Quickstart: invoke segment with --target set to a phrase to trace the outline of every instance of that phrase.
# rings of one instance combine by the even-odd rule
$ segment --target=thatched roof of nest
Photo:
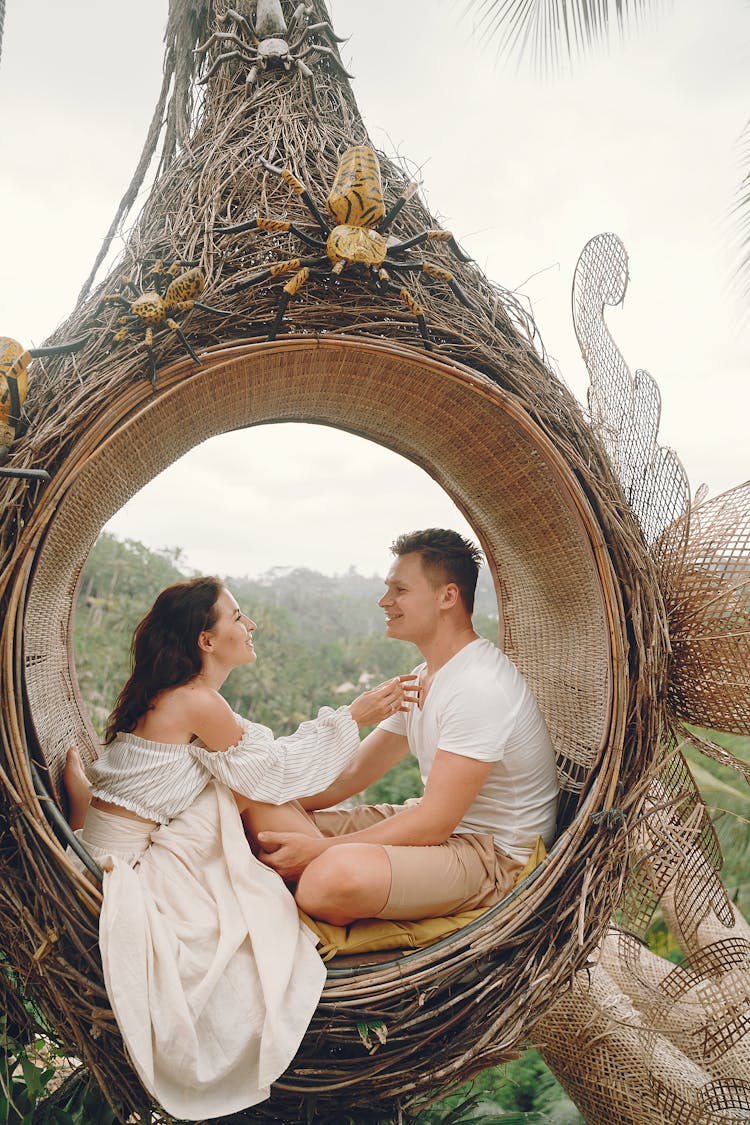
[[[301,72],[268,71],[248,96],[242,59],[219,64],[190,105],[181,106],[156,182],[115,267],[80,303],[50,343],[90,335],[78,354],[34,363],[26,409],[30,425],[14,446],[14,465],[48,470],[52,482],[3,481],[0,535],[3,717],[0,726],[4,881],[0,945],[65,1043],[86,1062],[113,1102],[135,1110],[146,1098],[125,1059],[103,985],[97,949],[98,887],[79,875],[64,852],[69,838],[55,805],[63,754],[73,740],[91,757],[97,743],[77,689],[71,643],[76,584],[99,529],[130,495],[197,442],[227,429],[279,420],[319,421],[377,440],[425,467],[466,512],[483,545],[498,588],[503,643],[536,688],[556,745],[568,824],[545,863],[501,905],[439,945],[382,963],[330,969],[324,996],[300,1052],[257,1119],[301,1120],[307,1105],[334,1119],[344,1103],[363,1120],[515,1055],[600,940],[623,893],[623,882],[658,754],[667,732],[667,617],[657,567],[604,448],[576,402],[549,369],[532,321],[512,296],[437,241],[410,251],[449,270],[473,305],[468,309],[440,280],[409,273],[408,286],[424,311],[433,349],[427,352],[415,318],[397,297],[350,273],[316,272],[288,306],[276,340],[266,340],[289,274],[240,287],[265,266],[308,253],[294,232],[222,234],[218,230],[263,214],[315,234],[308,207],[264,162],[291,169],[322,210],[344,150],[370,140],[336,59],[321,53],[308,80]],[[115,342],[117,310],[101,298],[121,291],[123,274],[145,290],[156,262],[198,264],[208,281],[200,300],[223,313],[194,310],[176,317],[201,362],[195,365],[175,333],[158,331],[154,347],[159,372],[153,387],[139,331]],[[168,67],[209,36],[211,5],[189,5],[193,21],[178,20],[176,3]],[[403,241],[439,225],[416,194],[402,208],[389,233]],[[642,935],[659,895],[641,873],[630,880],[628,922]],[[673,756],[662,781],[666,797],[679,792],[700,820],[701,807],[681,759]],[[378,152],[387,208],[395,202],[411,178],[403,166]],[[385,1024],[388,1039],[370,1054],[359,1037],[357,1022]],[[217,45],[198,57],[205,75],[221,53]],[[672,875],[679,861],[680,842],[663,862]],[[310,20],[328,19],[320,0]]]

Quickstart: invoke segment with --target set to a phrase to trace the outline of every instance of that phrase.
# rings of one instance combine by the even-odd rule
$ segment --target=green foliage
[[[521,1057],[502,1066],[490,1068],[422,1112],[414,1120],[413,1125],[514,1125],[583,1125],[583,1118],[549,1071],[536,1050],[528,1049]]]
[[[398,763],[386,774],[367,789],[363,795],[363,803],[374,804],[402,804],[409,798],[422,796],[423,788],[418,764],[415,758],[409,755]]]
[[[646,934],[646,941],[649,949],[654,953],[675,964],[681,963],[684,959],[684,954],[668,927],[659,908],[657,910]]]
[[[12,968],[5,953],[0,950],[0,1125],[113,1125],[115,1117],[86,1068],[61,1045],[29,992]]]
[[[114,1125],[115,1116],[83,1066],[75,1060],[68,1059],[63,1050],[47,1037],[38,1036],[29,1044],[22,1043],[10,1033],[4,1015],[0,1019],[0,1124],[5,1125],[93,1125]]]

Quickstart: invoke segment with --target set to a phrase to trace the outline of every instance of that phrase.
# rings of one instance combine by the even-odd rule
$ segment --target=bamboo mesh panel
[[[750,733],[750,694],[747,679],[750,662],[750,481],[692,508],[689,514],[689,533],[679,566],[670,572],[666,593],[675,663],[670,681],[670,704],[676,714],[692,722],[740,734]],[[664,538],[669,545],[676,531],[670,527]]]
[[[625,298],[628,276],[628,258],[622,243],[612,233],[593,238],[582,251],[576,270],[573,288],[573,312],[577,336],[591,379],[589,403],[593,424],[600,435],[629,502],[638,518],[657,564],[666,600],[673,656],[669,693],[671,711],[683,719],[742,735],[750,732],[750,481],[718,497],[690,504],[690,492],[685,472],[674,451],[658,446],[658,429],[661,407],[658,389],[649,373],[638,370],[633,378],[604,320],[604,307],[617,305]]]
[[[614,1120],[621,1125],[661,1125],[665,1122],[717,1125],[747,1121],[750,1110],[750,1057],[747,1046],[750,1029],[750,927],[730,901],[716,871],[721,859],[713,828],[679,749],[674,746],[665,756],[661,776],[653,782],[639,830],[629,888],[622,911],[633,932],[614,930],[605,938],[585,980],[582,975],[535,1027],[541,1050],[591,1125]],[[649,951],[640,938],[658,903],[686,958],[677,966]]]
[[[628,281],[628,256],[622,243],[614,234],[601,234],[590,240],[579,257],[574,276],[572,300],[574,324],[578,341],[590,378],[588,401],[592,424],[604,445],[631,507],[638,518],[647,541],[664,568],[668,569],[679,555],[679,544],[673,536],[668,552],[660,552],[658,538],[667,526],[679,527],[687,534],[687,525],[679,521],[689,507],[690,489],[684,469],[675,452],[658,444],[661,401],[658,386],[648,372],[639,369],[632,375],[610,332],[603,315],[605,306],[615,306],[624,302]]]
[[[723,860],[715,830],[675,738],[676,734],[716,762],[730,766],[750,779],[749,764],[687,727],[674,724],[634,833],[630,867],[620,905],[622,920],[631,930],[607,937],[590,969],[536,1026],[544,1054],[592,1125],[614,1121],[627,1125],[741,1122],[750,1114],[750,928],[731,903],[717,873]],[[660,406],[658,388],[646,371],[632,377],[604,321],[604,307],[622,301],[627,283],[627,254],[615,235],[599,235],[583,249],[573,286],[573,311],[579,343],[591,378],[589,401],[592,419],[652,550],[664,592],[672,649],[668,693],[671,715],[742,734],[750,734],[750,677],[748,484],[707,502],[701,493],[691,508],[686,474],[672,450],[660,448],[657,441]],[[643,939],[658,905],[687,960],[676,968],[648,951],[633,935]]]

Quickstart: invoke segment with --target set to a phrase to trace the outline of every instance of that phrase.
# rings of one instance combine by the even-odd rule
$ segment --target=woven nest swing
[[[663,1027],[662,981],[649,980],[639,942],[660,899],[666,903],[677,876],[685,890],[673,910],[689,947],[710,918],[712,946],[731,945],[735,978],[748,958],[750,942],[714,871],[718,861],[713,830],[675,743],[677,718],[716,718],[710,666],[696,680],[689,641],[706,566],[705,541],[689,549],[686,487],[677,464],[664,455],[669,484],[639,499],[636,479],[638,434],[654,462],[654,426],[642,425],[626,450],[607,443],[606,401],[618,372],[596,370],[597,340],[608,275],[622,282],[627,268],[613,239],[591,243],[578,276],[578,333],[592,369],[592,414],[604,424],[600,435],[544,363],[532,325],[514,300],[435,238],[415,251],[450,271],[468,305],[441,279],[407,272],[403,281],[423,314],[428,340],[406,300],[353,274],[316,267],[276,321],[279,301],[297,266],[275,275],[270,266],[315,253],[294,232],[313,233],[308,202],[273,170],[288,168],[322,207],[347,148],[369,142],[330,36],[312,32],[305,67],[262,69],[247,88],[254,48],[225,57],[209,5],[172,5],[164,91],[180,58],[197,56],[205,82],[191,116],[187,88],[174,87],[160,174],[116,269],[79,306],[51,343],[83,341],[74,355],[48,358],[31,366],[26,412],[31,424],[12,446],[15,468],[50,472],[49,484],[15,477],[2,482],[2,726],[0,730],[4,879],[0,946],[61,1040],[83,1059],[123,1120],[149,1101],[127,1063],[103,984],[97,946],[98,886],[80,874],[65,852],[71,837],[60,811],[60,777],[66,748],[74,742],[90,760],[98,743],[78,689],[72,651],[76,589],[89,552],[102,526],[135,492],[197,443],[233,429],[280,421],[324,423],[375,441],[426,469],[465,513],[483,546],[499,598],[501,643],[535,689],[555,744],[562,792],[560,834],[548,857],[505,901],[453,935],[426,949],[354,966],[332,963],[319,1007],[295,1061],[248,1120],[373,1120],[510,1057],[534,1039],[592,1122],[745,1121],[750,1077],[738,1062],[744,1031],[727,1032],[717,1057],[731,1057],[727,1070],[693,1057],[680,1039],[669,1065],[653,1066],[654,1055],[678,1041]],[[203,270],[206,306],[175,314],[199,365],[173,331],[155,336],[155,386],[136,325],[124,339],[114,336],[113,313],[124,273],[143,291],[159,262]],[[607,996],[574,982],[599,948],[640,982],[640,1030],[606,1037]],[[748,540],[748,491],[737,490],[731,508],[702,509],[707,540]],[[747,641],[734,646],[740,686],[717,727],[749,730]],[[402,243],[438,226],[413,194],[400,208],[389,233]],[[409,192],[403,170],[379,155],[387,207]],[[292,223],[295,229],[220,233],[259,214]],[[710,604],[734,582],[712,563]],[[670,632],[684,647],[680,666],[669,670]],[[726,951],[703,976],[725,982]],[[363,1042],[362,1025],[385,1030],[376,1042]],[[309,23],[329,20],[319,0]],[[621,929],[606,936],[616,911]],[[663,840],[657,863],[653,835]]]

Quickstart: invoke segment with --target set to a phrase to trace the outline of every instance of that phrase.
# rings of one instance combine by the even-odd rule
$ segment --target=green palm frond
[[[537,67],[549,72],[556,69],[562,59],[570,59],[605,40],[614,23],[621,30],[658,5],[662,0],[470,0],[470,7],[479,11],[478,29],[488,40],[498,43],[498,53],[505,58],[531,58]]]
[[[563,62],[569,61],[600,45],[606,40],[615,24],[620,33],[660,6],[665,6],[665,0],[468,0],[466,10],[476,12],[478,32],[485,41],[496,45],[499,57],[517,62],[528,61],[539,71],[549,74],[558,70]],[[742,298],[750,300],[750,120],[739,141],[741,180],[731,212],[737,225],[738,261],[734,276],[734,282]]]
[[[742,783],[734,785],[713,775],[706,769],[694,761],[690,761],[690,770],[705,800],[710,804],[714,801],[729,800],[740,808],[744,808],[746,812],[750,814],[750,790]]]

